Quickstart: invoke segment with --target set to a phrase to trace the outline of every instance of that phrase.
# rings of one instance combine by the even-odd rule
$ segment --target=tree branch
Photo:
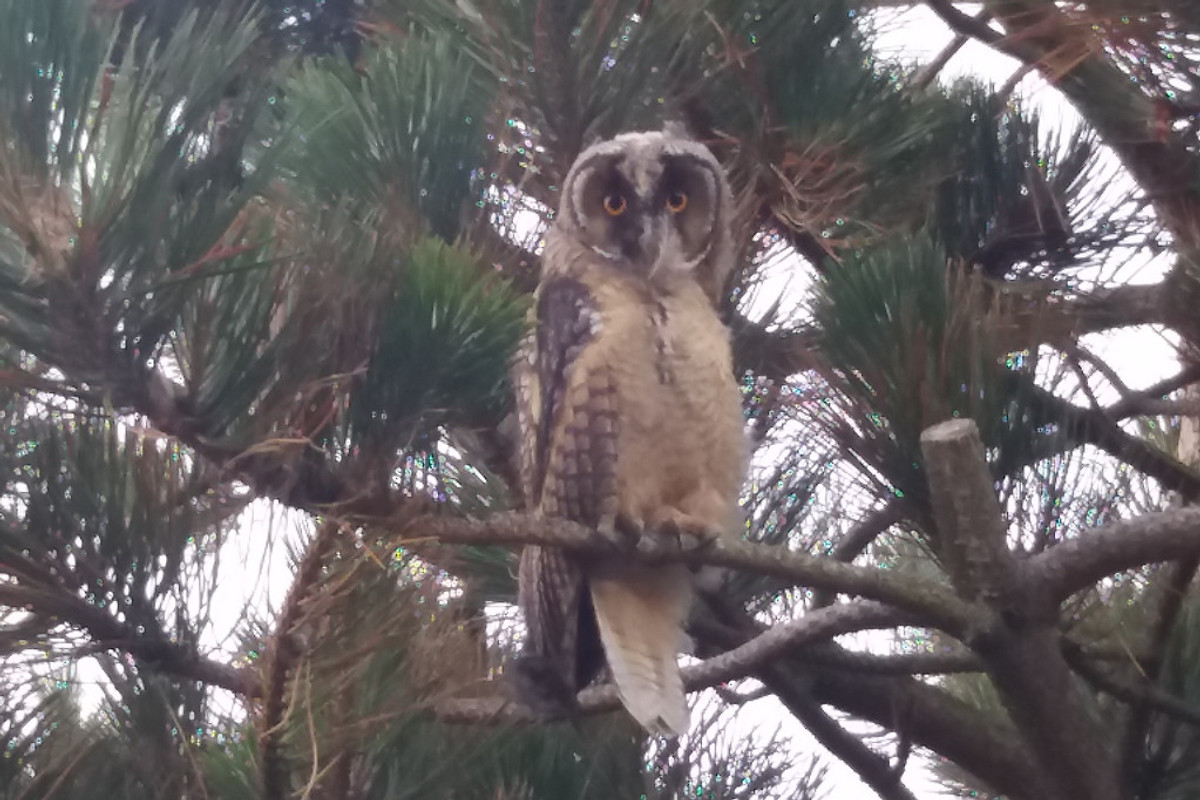
[[[822,663],[836,664],[852,654],[832,642],[810,644],[765,666],[756,676],[786,705],[810,698],[904,736],[916,744],[928,748],[974,773],[982,782],[1016,799],[1043,800],[1047,796],[1037,770],[1028,769],[1032,758],[1006,718],[980,718],[977,709],[941,689],[904,676],[884,677],[852,673],[840,666],[826,667]],[[711,613],[695,621],[691,629],[700,648],[731,648],[762,632],[765,626],[720,596],[701,595]]]
[[[795,692],[795,686],[807,686],[816,701],[890,730],[900,726],[915,744],[925,747],[961,766],[998,793],[1024,800],[1044,800],[1049,796],[1039,770],[1031,769],[1034,757],[1006,719],[982,718],[977,709],[939,689],[906,676],[872,676],[850,673],[842,669],[800,664],[788,659],[776,677],[759,676],[783,701]],[[831,644],[818,646],[819,650],[831,652],[843,649]],[[901,720],[896,719],[900,708],[904,712]]]
[[[1012,338],[1004,341],[1005,348],[1016,349],[1047,343],[1063,346],[1083,335],[1128,327],[1156,324],[1185,329],[1192,324],[1192,306],[1179,303],[1178,296],[1186,288],[1177,277],[1155,284],[1140,284],[1098,288],[1086,294],[1068,298],[1042,293],[1022,293],[1011,285],[1000,285],[1007,301],[1013,305],[1013,313],[1023,319],[1037,319],[1037,325],[1022,325],[1014,330]],[[816,367],[817,334],[810,328],[768,330],[756,322],[737,316],[730,322],[733,335],[736,367],[779,381]]]
[[[954,38],[936,57],[917,72],[912,81],[912,88],[916,90],[923,90],[936,78],[938,74],[971,37],[963,33],[958,33]],[[991,19],[991,13],[985,10],[976,15],[973,19],[983,26]]]
[[[1150,401],[1160,400],[1165,396],[1200,381],[1200,363],[1193,363],[1184,367],[1176,375],[1158,382],[1139,392],[1131,392],[1106,409],[1106,413],[1115,419],[1122,418],[1135,415],[1140,404]]]
[[[988,23],[992,16],[989,12],[985,18],[971,16],[957,9],[950,0],[927,0],[927,5],[937,13],[950,28],[960,35],[971,37],[990,45],[995,45],[1003,39],[1003,33],[991,27]]]
[[[1125,418],[1139,416],[1160,416],[1171,417],[1200,416],[1200,398],[1190,398],[1179,400],[1171,400],[1163,398],[1147,397],[1135,402],[1120,402],[1123,413],[1120,418]]]
[[[912,622],[910,616],[871,601],[859,601],[811,612],[800,618],[771,627],[739,646],[681,670],[685,690],[691,692],[752,675],[764,665],[803,645],[862,630],[887,629]],[[454,699],[436,704],[433,712],[442,721],[461,723],[534,721],[539,718],[530,710],[503,699],[504,698]],[[578,709],[585,714],[615,709],[621,704],[614,684],[604,684],[586,688],[578,694]]]
[[[1026,561],[1025,568],[1029,581],[1043,587],[1053,601],[1058,602],[1108,576],[1148,564],[1170,561],[1200,554],[1200,507],[1184,507],[1140,516],[1134,519],[1113,523],[1069,539]]]
[[[1075,23],[1054,3],[1025,0],[986,0],[985,7],[1006,29],[1005,35],[958,10],[949,0],[926,0],[928,5],[956,32],[969,35],[1027,64],[1035,65],[1052,85],[1056,85],[1109,145],[1153,202],[1160,218],[1184,249],[1195,250],[1200,244],[1200,191],[1192,177],[1200,172],[1200,162],[1174,130],[1158,128],[1155,102],[1108,59],[1103,48],[1095,46],[1096,35],[1086,26]]]
[[[903,503],[893,497],[882,506],[871,511],[840,538],[829,553],[828,557],[843,563],[850,563],[869,547],[872,542],[892,525],[903,519]],[[813,594],[813,607],[818,608],[833,604],[835,597],[831,591],[818,590]]]
[[[916,800],[915,796],[901,783],[902,771],[894,769],[887,759],[871,750],[862,740],[847,731],[822,709],[820,704],[810,698],[798,698],[787,704],[788,708],[814,737],[823,746],[847,765],[883,800]]]
[[[796,652],[790,657],[798,663],[817,665],[828,668],[836,668],[863,675],[896,676],[951,674],[978,672],[984,672],[984,665],[977,655],[964,649],[947,652],[920,652],[883,655],[847,650],[828,651],[806,648]]]
[[[564,520],[501,511],[482,519],[439,515],[421,517],[400,523],[401,533],[412,541],[437,540],[445,543],[506,545],[531,544],[559,547],[583,554],[621,556],[653,562],[666,561],[723,567],[786,580],[792,583],[880,601],[912,615],[914,623],[937,627],[957,637],[980,622],[975,609],[937,583],[903,576],[886,570],[854,566],[774,546],[763,545],[730,538],[720,538],[690,550],[662,546],[645,536],[635,549],[623,548],[584,526]]]
[[[1057,622],[1057,603],[1046,603],[1037,582],[1029,580],[1007,546],[1007,532],[978,430],[972,420],[951,420],[923,431],[921,445],[938,532],[937,541],[949,565],[951,577],[960,595],[986,603],[995,612],[991,623],[967,642],[980,654],[1008,710],[1052,788],[1051,797],[1079,800],[1119,800],[1110,755],[1097,732],[1085,698],[1081,696],[1062,654]]]
[[[247,698],[258,696],[261,690],[258,678],[253,671],[214,661],[181,644],[150,637],[117,620],[104,610],[96,607],[77,597],[53,590],[36,590],[22,585],[0,584],[0,605],[26,609],[41,616],[56,618],[88,634],[92,641],[88,646],[92,651],[114,649],[127,653],[165,673],[223,688]]]
[[[1126,681],[1101,669],[1080,654],[1073,656],[1068,652],[1068,660],[1074,670],[1097,690],[1108,694],[1123,702],[1135,705],[1143,704],[1169,717],[1196,727],[1200,729],[1200,708],[1173,696],[1142,680],[1136,683]]]
[[[1073,446],[1088,444],[1094,445],[1139,471],[1159,481],[1166,489],[1178,492],[1186,498],[1200,497],[1200,473],[1152,444],[1122,430],[1116,421],[1119,413],[1129,408],[1134,401],[1119,401],[1107,409],[1081,408],[1033,384],[1023,377],[1012,376],[1023,383],[1017,389],[1027,410],[1042,424],[1056,425],[1059,430],[1060,441],[1054,444],[1054,453],[1061,449],[1061,443],[1066,442]],[[1053,453],[1041,450],[1037,457],[1045,457]],[[1008,475],[1014,471],[1007,465],[1004,470]]]

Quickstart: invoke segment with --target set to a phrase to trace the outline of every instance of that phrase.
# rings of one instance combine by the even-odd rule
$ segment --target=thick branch
[[[981,718],[977,709],[941,689],[907,677],[880,677],[853,673],[839,666],[825,667],[824,663],[836,664],[852,654],[832,642],[811,644],[769,664],[756,675],[786,706],[810,698],[897,733],[912,743],[928,748],[975,774],[982,782],[1011,797],[1044,800],[1046,793],[1037,771],[1028,768],[1032,758],[1006,718]],[[700,649],[733,647],[762,632],[765,626],[719,596],[704,595],[705,606],[711,611],[691,627]]]
[[[975,609],[939,584],[880,569],[854,566],[786,549],[727,538],[717,539],[701,547],[685,551],[656,547],[648,538],[641,541],[636,550],[618,548],[611,541],[581,525],[558,519],[504,512],[483,519],[433,516],[419,518],[403,524],[404,535],[459,544],[535,544],[558,547],[586,554],[625,557],[655,562],[670,561],[723,567],[783,579],[791,583],[880,601],[910,614],[920,623],[941,629],[957,636],[979,622]]]
[[[955,419],[928,428],[921,434],[921,448],[931,489],[931,498],[938,531],[937,543],[948,564],[952,582],[960,595],[972,600],[1007,600],[1017,589],[1017,565],[1006,543],[1006,527],[977,428],[972,420]]]
[[[1029,580],[1042,586],[1054,600],[1060,601],[1110,575],[1149,564],[1174,560],[1200,554],[1200,508],[1188,507],[1146,514],[1130,520],[1110,524],[1065,541],[1028,561],[1025,566]]]
[[[1085,698],[1081,696],[1061,651],[1061,641],[1057,628],[1057,603],[1046,603],[1037,583],[1025,579],[1019,564],[1008,549],[1006,527],[987,466],[983,446],[973,420],[953,420],[925,430],[921,444],[938,531],[938,542],[946,556],[956,588],[964,596],[982,600],[995,611],[994,622],[968,643],[980,654],[1014,722],[1030,745],[1052,790],[1051,797],[1076,800],[1118,800],[1111,760]]]

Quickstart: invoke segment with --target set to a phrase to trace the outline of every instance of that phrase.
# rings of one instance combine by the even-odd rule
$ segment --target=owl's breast
[[[629,334],[616,357],[617,385],[622,425],[618,458],[619,483],[623,486],[622,495],[639,506],[650,508],[672,504],[697,491],[712,490],[734,513],[743,475],[746,451],[740,394],[733,372],[729,333],[697,286],[694,290],[643,301],[634,315],[627,304],[610,320]]]

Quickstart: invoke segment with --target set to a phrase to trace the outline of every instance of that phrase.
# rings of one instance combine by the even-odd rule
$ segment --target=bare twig
[[[911,86],[916,90],[923,90],[936,78],[938,74],[960,49],[972,38],[964,33],[958,33],[950,43],[931,61],[920,69],[913,78]],[[974,17],[981,24],[986,25],[993,15],[988,11],[984,10]]]

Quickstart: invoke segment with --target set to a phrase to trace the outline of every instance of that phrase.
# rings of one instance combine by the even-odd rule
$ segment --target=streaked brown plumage
[[[736,531],[744,458],[743,421],[727,332],[713,306],[732,265],[727,221],[729,194],[719,165],[705,148],[671,133],[629,133],[587,149],[577,160],[565,182],[562,208],[546,243],[534,334],[516,371],[527,501],[544,515],[569,519],[609,532],[634,531],[720,535]],[[692,594],[692,572],[680,565],[643,566],[622,558],[582,559],[551,549],[528,547],[521,559],[520,598],[529,636],[517,670],[524,697],[548,709],[568,704],[607,661],[627,709],[652,732],[678,734],[687,729],[688,711],[676,661]]]

